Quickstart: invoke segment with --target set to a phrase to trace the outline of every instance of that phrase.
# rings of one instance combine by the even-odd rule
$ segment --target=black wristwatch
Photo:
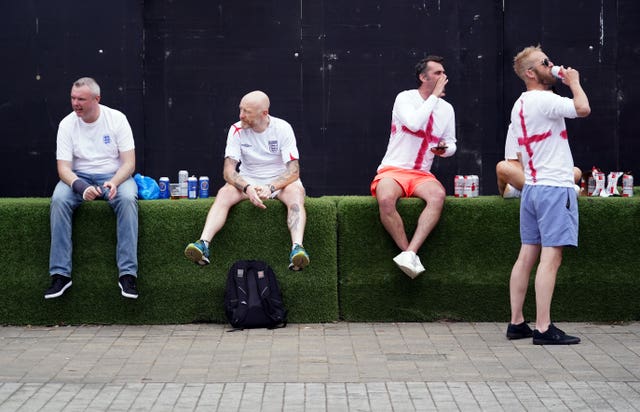
[[[275,186],[272,183],[269,187],[271,193],[273,194],[276,190]]]

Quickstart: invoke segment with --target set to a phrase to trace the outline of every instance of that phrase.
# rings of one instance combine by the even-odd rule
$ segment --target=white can
[[[629,173],[625,173],[622,178],[622,197],[633,197],[633,177],[634,176]]]
[[[471,193],[471,197],[478,197],[479,195],[479,177],[476,175],[470,175]]]
[[[561,80],[564,79],[564,73],[561,67],[562,66],[554,66],[551,68],[551,72],[553,76]]]
[[[455,175],[454,180],[454,196],[457,197],[463,197],[464,187],[465,183],[464,178],[466,178],[462,175]]]
[[[188,179],[189,175],[187,170],[180,170],[178,173],[178,181],[180,188],[180,197],[185,198],[188,196]]]
[[[473,197],[472,188],[472,176],[470,175],[465,175],[464,177],[464,181],[463,196],[461,197],[468,198]]]

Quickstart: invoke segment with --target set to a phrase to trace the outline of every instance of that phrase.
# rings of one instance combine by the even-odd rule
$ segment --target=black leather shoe
[[[509,323],[506,334],[506,337],[511,340],[516,339],[530,338],[533,334],[533,331],[526,322],[526,321],[516,325]]]
[[[537,330],[533,330],[533,344],[538,345],[565,345],[576,344],[580,343],[580,338],[568,335],[564,332],[550,323],[548,330],[542,333]]]

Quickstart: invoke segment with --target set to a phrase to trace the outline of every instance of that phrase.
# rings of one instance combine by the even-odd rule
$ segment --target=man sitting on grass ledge
[[[288,213],[287,220],[293,245],[289,258],[289,268],[296,271],[301,270],[309,264],[309,257],[303,246],[303,239],[306,222],[306,212],[304,206],[305,190],[299,178],[299,155],[293,130],[289,123],[281,119],[269,115],[269,97],[261,91],[254,91],[244,96],[240,103],[239,122],[232,125],[228,133],[223,172],[226,183],[218,192],[215,200],[207,216],[206,222],[199,240],[188,245],[184,252],[187,258],[200,265],[207,265],[210,261],[209,245],[212,239],[222,228],[227,218],[230,207],[247,198],[254,206],[264,209],[263,199],[277,198],[287,206]],[[240,162],[239,173],[237,168]]]
[[[393,259],[402,271],[413,279],[425,270],[418,256],[417,252],[439,220],[445,199],[445,189],[430,171],[434,156],[449,157],[456,152],[455,125],[455,117],[453,107],[443,99],[445,87],[448,81],[442,63],[444,58],[437,56],[429,56],[416,64],[416,78],[419,88],[398,93],[392,111],[391,134],[386,153],[371,184],[371,193],[378,199],[381,222],[402,252]],[[407,237],[402,219],[395,207],[399,197],[419,197],[427,203],[419,218],[416,230],[410,242]]]

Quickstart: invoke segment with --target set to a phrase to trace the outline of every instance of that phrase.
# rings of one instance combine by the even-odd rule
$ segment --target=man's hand
[[[91,201],[102,196],[102,191],[99,186],[92,185],[88,187],[87,187],[83,193],[83,199],[87,201]]]
[[[260,186],[257,187],[253,185],[249,185],[247,188],[245,193],[248,197],[250,201],[253,205],[262,209],[266,209],[266,206],[261,199],[262,197],[258,192],[258,191],[262,192],[262,190]]]
[[[442,74],[436,81],[432,94],[433,95],[439,98],[445,96],[445,92],[444,92],[446,84],[448,83],[448,77],[444,74]]]
[[[108,199],[111,200],[116,196],[117,192],[117,185],[116,185],[110,181],[108,181],[103,184],[103,186],[104,188],[109,190],[109,192]]]
[[[437,146],[430,148],[431,152],[439,156],[442,156],[445,152],[448,147],[445,142],[441,142],[443,141],[439,142]]]

